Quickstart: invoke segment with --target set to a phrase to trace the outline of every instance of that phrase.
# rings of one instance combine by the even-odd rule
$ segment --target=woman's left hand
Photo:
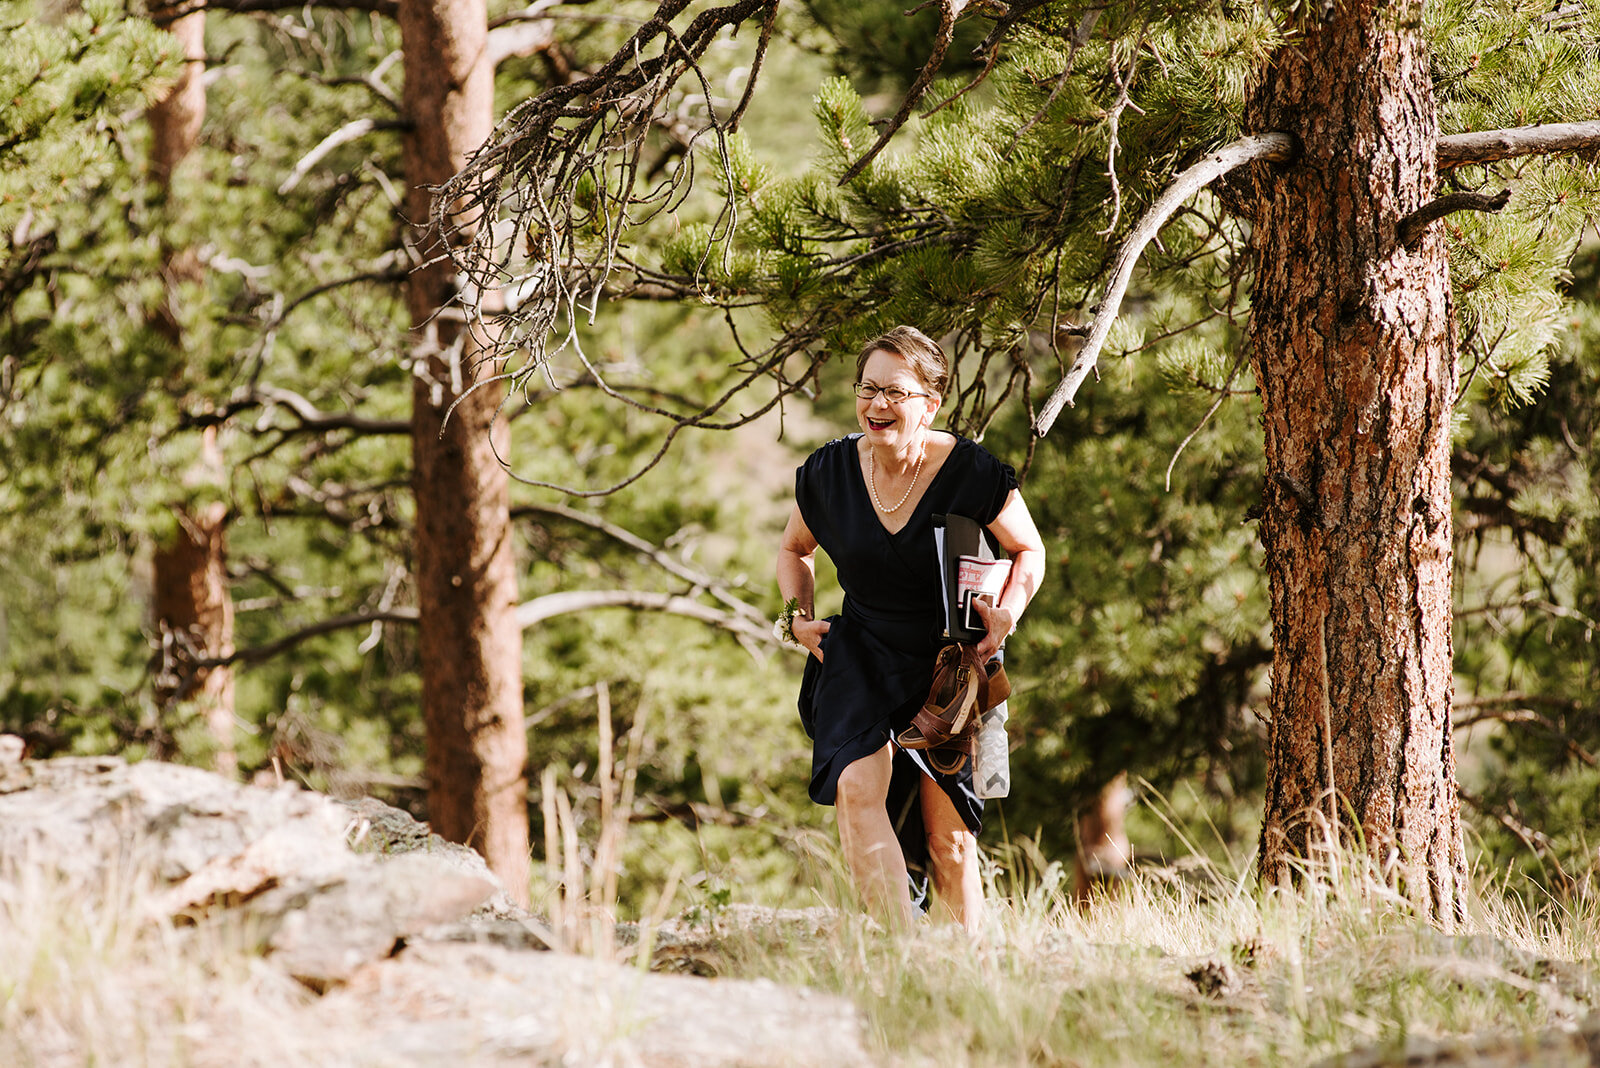
[[[973,606],[987,627],[987,635],[975,646],[979,657],[984,662],[993,657],[1007,637],[1011,634],[1015,627],[1014,617],[1010,611],[1003,606],[993,605],[980,598],[973,601]]]

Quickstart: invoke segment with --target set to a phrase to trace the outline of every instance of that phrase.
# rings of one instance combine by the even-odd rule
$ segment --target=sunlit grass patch
[[[305,987],[265,963],[244,925],[229,920],[190,927],[151,911],[155,881],[138,862],[113,867],[99,886],[68,879],[50,865],[9,858],[0,868],[0,1064],[22,1068],[63,1065],[165,1066],[170,1065],[341,1064],[348,1046],[316,1028],[283,1026],[286,1019],[314,998]]]
[[[1245,863],[1228,870],[1202,863],[1178,879],[1169,870],[1137,871],[1115,894],[1075,908],[1059,865],[1031,866],[1016,849],[1012,867],[990,869],[990,922],[985,937],[975,944],[953,927],[929,925],[895,938],[867,919],[845,914],[833,934],[800,941],[746,937],[728,948],[734,973],[817,987],[849,997],[867,1017],[875,1054],[889,1063],[1137,1065],[1305,1065],[1360,1047],[1403,1049],[1411,1042],[1496,1033],[1512,1043],[1533,1042],[1541,1032],[1571,1026],[1592,1011],[1600,989],[1600,914],[1590,905],[1574,904],[1564,913],[1533,913],[1498,893],[1476,897],[1467,929],[1448,935],[1415,916],[1356,856],[1341,857],[1296,892],[1264,892]]]

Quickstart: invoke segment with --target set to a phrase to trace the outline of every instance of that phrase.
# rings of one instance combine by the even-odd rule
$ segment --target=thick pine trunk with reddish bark
[[[196,669],[189,665],[196,659],[225,657],[233,652],[234,613],[225,568],[226,505],[215,502],[197,507],[175,507],[176,531],[170,541],[156,548],[153,558],[153,608],[162,645],[157,697],[163,701],[196,700],[208,724],[215,746],[213,767],[230,777],[238,772],[234,742],[234,682],[231,667]],[[167,25],[187,59],[172,90],[146,113],[151,132],[150,174],[165,199],[172,200],[176,171],[197,144],[207,105],[203,82],[205,14],[203,8],[174,19]],[[201,269],[191,250],[166,248],[163,267],[166,294],[152,317],[152,325],[177,348],[185,344],[176,302],[181,283],[198,279]],[[209,430],[203,445],[204,454],[192,475],[196,481],[216,481],[222,473],[214,430]]]
[[[510,532],[508,475],[496,457],[490,434],[499,436],[502,456],[507,427],[495,417],[504,391],[494,384],[476,390],[451,409],[479,372],[488,346],[480,324],[468,329],[459,321],[454,268],[445,260],[418,268],[406,285],[416,369],[412,424],[416,516],[415,549],[429,819],[438,834],[478,849],[515,899],[527,901],[529,853],[525,776],[526,742],[521,701],[520,631],[514,615],[517,591]],[[404,142],[409,218],[420,225],[429,218],[430,188],[452,176],[492,132],[492,67],[486,47],[487,24],[484,0],[401,0],[399,16],[405,60],[404,110],[411,125]],[[423,261],[438,256],[418,229]]]
[[[1278,55],[1253,95],[1248,121],[1255,129],[1288,131],[1300,141],[1297,156],[1288,164],[1258,167],[1250,206],[1258,264],[1252,303],[1250,352],[1264,407],[1266,480],[1261,531],[1269,575],[1274,638],[1268,784],[1259,864],[1266,882],[1290,881],[1296,858],[1315,858],[1331,841],[1359,839],[1415,904],[1447,926],[1460,917],[1465,874],[1450,728],[1452,687],[1449,421],[1457,387],[1454,323],[1446,251],[1435,229],[1410,250],[1396,238],[1398,222],[1434,196],[1437,127],[1418,9],[1358,2],[1341,5]]]

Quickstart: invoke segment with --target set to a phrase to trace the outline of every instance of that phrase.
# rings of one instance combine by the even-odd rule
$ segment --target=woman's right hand
[[[831,624],[826,620],[813,620],[796,618],[792,624],[792,631],[796,640],[821,662],[823,658],[821,640],[830,630]]]

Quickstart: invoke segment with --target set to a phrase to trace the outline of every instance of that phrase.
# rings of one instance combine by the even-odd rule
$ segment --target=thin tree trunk
[[[229,667],[185,668],[189,661],[230,656],[233,652],[233,606],[225,573],[227,508],[219,501],[198,508],[176,510],[178,528],[173,538],[154,552],[154,608],[164,645],[162,656],[168,669],[161,674],[179,684],[160,695],[166,699],[196,701],[215,741],[213,768],[222,775],[237,776],[237,758],[233,743],[235,701],[233,672]]]
[[[415,542],[429,818],[438,834],[478,849],[515,899],[527,900],[529,855],[519,629],[514,613],[517,597],[509,512],[509,481],[490,440],[494,433],[504,456],[507,425],[495,417],[503,392],[497,385],[480,388],[451,408],[485,367],[489,341],[480,324],[467,329],[451,301],[456,291],[455,269],[446,260],[418,268],[407,282],[407,301],[414,329],[413,480],[417,512]],[[487,24],[484,0],[402,0],[399,11],[405,66],[407,213],[414,224],[428,220],[431,187],[453,175],[492,131],[492,68],[486,46]],[[419,251],[425,262],[438,253],[418,228]]]
[[[151,176],[164,192],[170,192],[174,172],[196,144],[206,111],[206,99],[203,81],[205,8],[198,5],[194,10],[171,21],[166,27],[183,50],[185,61],[178,78],[168,95],[146,112],[152,136],[150,158]],[[165,11],[165,5],[152,5],[152,16],[160,16]]]
[[[1109,897],[1118,893],[1120,885],[1131,873],[1131,846],[1126,831],[1126,812],[1133,795],[1128,786],[1128,772],[1121,771],[1099,791],[1094,799],[1076,818],[1077,850],[1075,860],[1073,898],[1079,909],[1086,909],[1093,901],[1097,891]]]
[[[1437,228],[1409,250],[1397,238],[1397,223],[1434,195],[1437,124],[1418,7],[1344,3],[1278,55],[1253,95],[1248,119],[1255,128],[1288,131],[1300,140],[1300,152],[1288,165],[1257,166],[1250,206],[1258,259],[1249,344],[1264,407],[1266,484],[1261,533],[1270,583],[1274,646],[1267,794],[1259,864],[1264,881],[1292,881],[1297,859],[1313,860],[1334,843],[1357,839],[1418,908],[1448,926],[1462,915],[1465,870],[1450,727],[1452,689],[1449,419],[1457,387],[1456,341],[1446,250]]]
[[[154,611],[163,646],[158,697],[164,701],[198,700],[214,742],[214,770],[232,777],[238,773],[234,740],[234,681],[231,667],[187,668],[191,660],[232,655],[234,615],[225,567],[227,508],[218,501],[196,507],[175,507],[176,531],[170,542],[157,547],[153,557]],[[172,202],[176,171],[197,143],[207,106],[203,82],[205,9],[201,8],[171,21],[168,26],[187,59],[170,93],[146,113],[151,132],[150,173],[164,200]],[[201,268],[191,249],[165,249],[163,268],[165,288],[163,300],[152,316],[152,325],[176,347],[185,345],[177,303],[180,284],[200,278]],[[206,431],[202,458],[193,474],[195,481],[216,482],[223,472],[214,429]]]

